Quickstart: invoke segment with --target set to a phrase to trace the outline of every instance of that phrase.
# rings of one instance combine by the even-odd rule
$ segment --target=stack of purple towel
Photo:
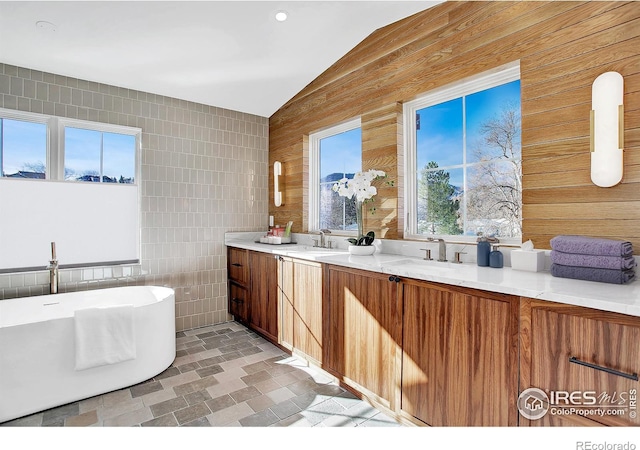
[[[551,272],[553,276],[567,278],[618,284],[623,284],[634,280],[636,263],[633,254],[632,244],[626,241],[571,235],[562,235],[551,238]]]

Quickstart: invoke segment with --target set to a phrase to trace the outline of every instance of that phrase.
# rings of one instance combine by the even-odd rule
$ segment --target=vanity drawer
[[[248,250],[231,247],[228,247],[228,279],[246,287],[248,280]]]
[[[549,397],[549,414],[555,411],[556,415],[578,415],[606,425],[640,425],[638,398],[640,387],[638,376],[640,372],[640,318],[581,307],[538,301],[530,301],[530,326],[526,318],[524,325],[529,327],[530,345],[530,355],[530,386],[543,390]]]

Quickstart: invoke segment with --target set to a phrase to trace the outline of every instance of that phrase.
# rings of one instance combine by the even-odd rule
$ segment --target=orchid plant
[[[334,192],[337,192],[339,196],[356,199],[356,217],[358,229],[358,237],[346,239],[353,245],[360,246],[367,246],[372,244],[375,239],[375,234],[372,230],[363,236],[363,220],[362,207],[365,202],[373,201],[373,197],[377,194],[377,188],[371,184],[372,182],[379,179],[386,178],[386,172],[372,169],[364,172],[357,172],[352,179],[343,178],[334,184],[332,188]]]

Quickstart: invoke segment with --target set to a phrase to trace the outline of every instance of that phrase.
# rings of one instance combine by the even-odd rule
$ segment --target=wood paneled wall
[[[363,141],[363,167],[385,170],[397,180],[395,187],[382,189],[376,199],[378,210],[375,216],[369,217],[366,227],[387,238],[402,238],[404,224],[402,208],[402,103],[433,89],[512,61],[520,60],[522,96],[523,212],[523,240],[532,239],[537,248],[549,248],[549,239],[558,234],[576,234],[627,239],[633,242],[636,254],[640,254],[640,3],[634,2],[447,2],[377,30],[295,96],[270,118],[270,164],[277,160],[285,163],[286,203],[278,209],[272,203],[269,209],[278,224],[294,219],[294,232],[307,232],[308,134],[358,116],[362,118]],[[625,171],[622,183],[612,188],[600,188],[590,183],[589,114],[591,107],[591,84],[598,75],[611,70],[621,72],[625,83]]]

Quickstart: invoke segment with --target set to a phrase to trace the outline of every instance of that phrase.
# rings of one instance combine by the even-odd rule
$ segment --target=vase
[[[351,255],[362,256],[366,256],[374,254],[377,248],[373,245],[363,246],[349,245],[348,250]]]

